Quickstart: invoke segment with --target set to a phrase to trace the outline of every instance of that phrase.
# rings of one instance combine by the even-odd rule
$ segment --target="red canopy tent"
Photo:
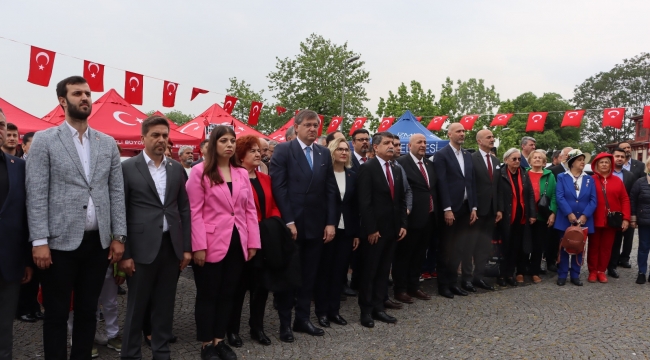
[[[57,105],[56,108],[55,108],[43,117],[42,120],[56,125],[61,124],[65,119],[65,115],[64,111],[61,106]]]
[[[268,138],[279,142],[284,142],[286,141],[284,136],[288,128],[293,126],[294,124],[294,119],[293,116],[290,120],[277,130],[269,135]]]
[[[169,119],[166,115],[159,111],[155,111],[152,115],[160,116],[163,117],[168,120],[170,127],[171,130],[177,130],[179,126],[174,122]]]
[[[15,124],[18,128],[18,131],[21,138],[26,132],[34,132],[52,127],[54,125],[40,119],[20,109],[1,98],[0,99],[0,107],[5,115],[7,122]]]
[[[236,119],[225,111],[221,106],[215,103],[205,111],[194,119],[178,128],[178,131],[183,134],[189,135],[200,139],[204,137],[206,123],[219,125],[233,125],[236,136],[252,135],[263,138],[267,136],[251,128],[242,122]]]

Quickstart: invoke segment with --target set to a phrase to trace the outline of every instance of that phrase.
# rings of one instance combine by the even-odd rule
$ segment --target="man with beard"
[[[262,138],[259,138],[260,146],[261,144],[260,149],[261,159],[263,163],[268,164],[270,158],[268,154],[269,150],[269,143],[266,139]]]
[[[4,143],[1,148],[3,152],[9,155],[13,156],[17,156],[18,150],[19,136],[18,129],[16,125],[12,123],[6,123],[6,138]]]
[[[352,159],[352,168],[358,175],[360,165],[366,162],[368,159],[366,155],[369,149],[370,145],[370,136],[368,130],[364,129],[358,129],[353,132],[352,137],[352,141],[354,150]]]
[[[123,179],[119,152],[114,139],[89,127],[87,119],[92,110],[91,91],[85,79],[79,76],[72,76],[58,83],[56,89],[59,103],[65,112],[65,121],[59,126],[37,132],[34,137],[26,168],[27,207],[30,237],[33,247],[33,260],[40,270],[43,304],[46,309],[43,330],[44,355],[46,359],[67,359],[67,322],[73,291],[74,295],[74,318],[70,359],[89,359],[91,355],[96,328],[95,314],[107,266],[120,260],[124,251],[126,228]]]
[[[610,277],[619,278],[617,270],[617,265],[626,268],[631,268],[630,260],[630,256],[633,244],[634,228],[630,226],[627,230],[623,231],[619,229],[616,233],[613,244],[607,272]],[[628,195],[629,196],[633,185],[637,179],[636,175],[629,171],[624,169],[624,165],[627,161],[627,152],[621,148],[617,148],[612,151],[612,155],[614,156],[613,175],[619,177],[623,182]]]
[[[626,161],[623,166],[624,169],[631,172],[635,175],[637,179],[645,176],[645,165],[640,161],[632,158],[632,150],[631,143],[627,141],[619,143],[619,147],[626,153]]]
[[[193,155],[193,148],[190,146],[181,146],[179,150],[179,161],[184,169],[188,177],[189,177],[191,170],[192,164],[194,160]]]

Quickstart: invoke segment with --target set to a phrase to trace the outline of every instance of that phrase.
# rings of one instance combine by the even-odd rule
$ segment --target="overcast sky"
[[[371,79],[366,88],[370,100],[366,105],[374,115],[379,100],[401,84],[416,80],[439,96],[441,85],[446,77],[457,79],[481,78],[494,85],[504,101],[529,90],[539,96],[545,92],[557,92],[570,99],[575,86],[600,71],[607,71],[622,60],[650,50],[650,1],[555,0],[533,1],[357,1],[353,0],[307,1],[219,1],[213,0],[173,1],[2,1],[0,36],[118,68],[180,83],[174,109],[197,115],[214,103],[222,103],[230,76],[245,80],[257,90],[268,88],[267,74],[274,69],[276,58],[292,57],[299,52],[299,43],[314,32],[338,44],[348,43],[350,49],[361,54]],[[48,88],[27,83],[30,47],[0,39],[0,97],[40,118],[56,106],[55,84],[66,76],[82,73],[83,61],[57,54],[52,79]],[[163,81],[145,78],[143,111],[161,109]],[[105,68],[105,89],[114,88],[122,95],[124,90],[124,71]],[[190,93],[193,86],[216,91],[189,102]]]

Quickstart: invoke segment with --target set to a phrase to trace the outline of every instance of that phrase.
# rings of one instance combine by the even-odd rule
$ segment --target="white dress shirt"
[[[146,164],[154,182],[155,186],[161,202],[163,205],[165,202],[165,195],[167,179],[166,176],[166,172],[167,158],[163,157],[161,164],[156,168],[155,162],[146,154],[146,150],[142,152]],[[163,216],[163,232],[168,231],[168,224],[165,216]]]
[[[360,155],[354,151],[353,152],[353,153],[360,165],[365,163],[366,160],[367,161],[367,158],[367,157],[361,155]],[[366,159],[365,161],[361,160],[365,157]]]
[[[582,187],[582,181],[584,176],[589,176],[583,171],[577,179],[571,172],[567,170],[567,173],[572,177],[574,184],[575,189],[576,193],[576,198],[579,197],[580,191]]]
[[[486,152],[479,148],[479,151],[484,162],[486,166],[486,168],[489,168],[487,160],[487,155],[489,155],[490,154]],[[490,157],[490,161],[492,162],[492,160]]]
[[[430,184],[428,172],[426,169],[426,166],[424,166],[424,158],[421,160],[417,159],[409,150],[409,154],[415,163],[419,171],[420,167],[419,163],[422,162],[422,165],[425,170],[426,177],[427,183],[430,187]]]
[[[461,149],[457,149],[455,148],[450,144],[451,147],[459,164],[463,176],[465,176],[464,161],[463,152],[461,147]],[[464,193],[464,201],[468,199],[468,196],[466,187],[465,186]],[[442,211],[451,211],[452,209],[451,207],[447,207]],[[476,210],[476,206],[471,210]]]
[[[311,163],[312,163],[314,167],[315,165],[313,162],[313,156],[314,150],[313,143],[310,145],[309,146],[304,143],[298,138],[296,138],[299,143],[302,150],[305,155],[305,159],[307,154],[306,152],[306,148],[308,147],[311,149],[310,153]]]
[[[388,183],[388,178],[386,175],[386,161],[380,158],[381,157],[375,157],[379,160],[382,170],[383,174],[384,173],[387,183]],[[395,178],[392,171],[392,167],[390,165],[390,161],[389,164],[389,169],[391,176],[393,184],[393,187],[395,184]]]

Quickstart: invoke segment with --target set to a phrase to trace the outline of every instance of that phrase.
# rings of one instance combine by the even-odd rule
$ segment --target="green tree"
[[[340,114],[342,82],[345,75],[345,109],[346,117],[344,125],[344,133],[349,130],[353,118],[357,116],[373,117],[363,103],[369,100],[364,86],[369,83],[369,72],[364,70],[364,61],[360,60],[349,64],[344,68],[344,59],[361,55],[348,49],[347,42],[340,46],[319,35],[313,34],[300,44],[299,54],[292,58],[277,59],[275,71],[271,71],[267,77],[270,81],[269,90],[275,93],[279,105],[289,109],[310,109],[324,115],[328,115],[325,119],[324,129],[326,129],[333,115]]]
[[[430,115],[432,116],[439,113],[440,109],[435,100],[435,96],[431,90],[424,91],[420,83],[414,80],[410,81],[410,92],[404,83],[399,86],[396,93],[390,91],[386,100],[381,96],[376,114],[380,118],[387,116],[400,117],[407,109],[415,114]],[[378,129],[378,122],[373,122],[370,126],[371,133]],[[422,122],[426,121],[423,117]],[[427,124],[430,119],[425,123]]]
[[[245,123],[248,123],[248,118],[253,101],[262,102],[263,106],[256,126],[251,126],[255,129],[265,134],[269,134],[276,130],[289,120],[292,114],[286,113],[278,116],[275,109],[275,104],[264,98],[264,90],[256,91],[252,89],[250,84],[243,80],[239,80],[235,77],[229,79],[230,85],[226,92],[230,95],[239,98],[232,112],[233,117]]]
[[[196,117],[195,115],[191,114],[185,114],[178,110],[172,110],[172,111],[165,113],[163,113],[167,119],[171,120],[171,121],[180,126],[190,121]],[[146,113],[149,117],[155,113],[155,109],[150,111]]]

